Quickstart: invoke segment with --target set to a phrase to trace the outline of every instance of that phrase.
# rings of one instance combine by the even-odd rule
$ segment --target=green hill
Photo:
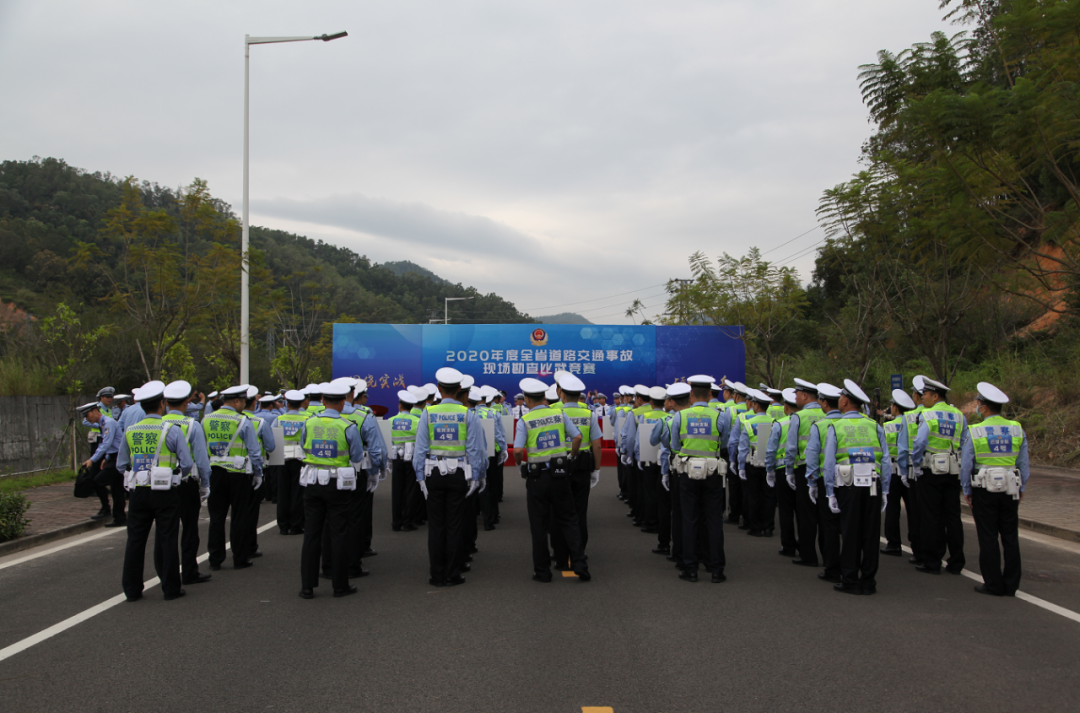
[[[567,312],[549,316],[539,316],[535,318],[539,322],[547,324],[573,324],[590,325],[594,323],[577,313]]]

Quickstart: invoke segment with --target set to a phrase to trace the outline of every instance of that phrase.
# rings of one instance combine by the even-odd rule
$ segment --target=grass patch
[[[31,474],[24,476],[14,476],[0,477],[0,494],[16,492],[38,487],[57,484],[74,482],[77,474],[70,470],[55,470],[47,472]]]

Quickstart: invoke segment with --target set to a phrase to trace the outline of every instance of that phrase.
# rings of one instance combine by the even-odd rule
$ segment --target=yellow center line
[[[571,571],[563,571],[561,575],[565,578],[575,578],[579,576]],[[592,709],[599,711],[604,709]]]
[[[613,713],[613,707],[589,707],[585,706],[587,707],[582,707],[582,713]]]

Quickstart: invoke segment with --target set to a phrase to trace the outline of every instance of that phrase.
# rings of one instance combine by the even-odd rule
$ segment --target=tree
[[[64,303],[59,303],[55,314],[42,320],[41,333],[46,349],[44,353],[50,364],[50,369],[59,391],[69,395],[69,400],[74,409],[74,399],[85,392],[85,376],[92,367],[94,352],[99,341],[109,336],[113,330],[105,326],[87,330],[73,310]]]

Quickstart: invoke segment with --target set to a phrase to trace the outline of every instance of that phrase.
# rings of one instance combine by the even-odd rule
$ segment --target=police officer
[[[301,481],[304,491],[305,523],[301,563],[301,598],[311,599],[319,582],[320,555],[328,549],[331,554],[331,575],[334,598],[357,593],[357,586],[349,584],[350,560],[353,554],[347,541],[350,510],[355,500],[352,494],[362,489],[360,472],[364,454],[363,444],[355,423],[341,416],[346,397],[353,387],[340,379],[318,386],[324,408],[301,425],[301,443],[305,455]],[[330,543],[322,542],[325,536]]]
[[[653,431],[650,442],[661,447],[660,455],[661,465],[661,487],[658,500],[659,525],[658,530],[658,547],[651,551],[655,554],[665,555],[669,561],[674,561],[681,569],[683,526],[678,475],[672,471],[670,442],[671,436],[671,425],[674,414],[690,406],[689,400],[691,391],[689,384],[681,382],[670,385],[666,390],[667,400],[665,405],[670,405],[662,427]],[[670,489],[675,486],[674,492]]]
[[[907,469],[907,453],[904,454],[904,461],[901,465],[898,445],[898,441],[905,428],[905,414],[915,409],[915,402],[902,389],[893,389],[890,413],[893,418],[884,424],[883,428],[888,446],[892,473],[889,485],[889,492],[892,496],[887,502],[884,520],[885,547],[880,548],[880,554],[902,557],[902,538],[900,526],[901,499],[907,513],[909,542],[914,543],[913,534],[916,529],[913,498],[909,487],[905,484]]]
[[[792,561],[797,565],[817,567],[819,563],[817,552],[819,518],[816,500],[810,500],[809,489],[808,468],[806,454],[812,426],[825,415],[818,401],[818,389],[816,384],[795,377],[795,402],[797,410],[791,415],[784,452],[789,487],[794,480],[798,528],[797,547],[799,556]]]
[[[101,388],[97,394],[97,406],[101,414],[115,420],[120,416],[120,409],[114,404],[115,390],[112,386]],[[100,426],[86,418],[85,413],[82,425],[90,429],[87,436],[91,455],[95,452],[101,441],[103,435]]]
[[[834,586],[835,590],[843,593],[869,595],[875,593],[879,554],[880,516],[887,503],[891,476],[891,465],[884,429],[873,420],[861,413],[860,408],[871,401],[859,386],[848,379],[838,401],[838,406],[843,415],[841,419],[821,421],[818,425],[828,423],[825,438],[823,480],[831,514],[839,513],[842,536],[842,547],[840,555],[842,581]]]
[[[411,413],[418,400],[410,391],[402,390],[397,393],[399,412],[391,420],[392,441],[389,456],[392,470],[391,481],[391,526],[393,531],[414,531],[418,529],[411,519],[410,498],[412,484],[417,483],[412,464],[413,451],[415,444],[419,416]]]
[[[461,573],[465,562],[464,537],[465,498],[478,489],[486,457],[482,436],[482,429],[476,416],[456,399],[463,376],[457,369],[445,367],[436,372],[441,402],[426,409],[418,421],[413,463],[416,476],[427,503],[430,576],[429,583],[433,586],[454,586],[466,582]]]
[[[532,541],[533,581],[549,583],[552,578],[550,567],[551,562],[547,536],[550,528],[558,528],[565,542],[573,570],[581,581],[590,581],[591,577],[580,541],[580,528],[569,482],[582,440],[581,433],[564,412],[544,405],[543,401],[547,386],[538,380],[527,377],[519,383],[529,410],[522,418],[515,436],[515,459],[521,466],[522,477],[526,479],[527,503]]]
[[[477,520],[481,512],[480,499],[482,490],[486,490],[487,469],[490,461],[487,455],[488,445],[486,433],[481,426],[481,442],[484,449],[484,455],[478,488],[466,497],[464,523],[465,551],[465,563],[462,571],[470,571],[473,554],[478,552],[477,543],[478,529]],[[475,379],[469,375],[463,375],[462,388],[459,392],[458,399],[469,408],[469,412],[477,418],[478,422],[483,418],[481,412],[477,410],[481,403],[482,397],[479,387],[475,386]]]
[[[277,488],[283,466],[269,464],[269,458],[268,453],[264,458],[267,462],[265,466],[263,492],[264,499],[272,504],[277,505]],[[279,413],[276,407],[279,396],[268,392],[258,399],[259,410],[256,412],[258,417],[264,420],[265,424],[272,435]],[[275,452],[278,446],[276,436],[273,436],[275,443]],[[257,528],[258,519],[256,516],[255,523]]]
[[[765,463],[765,451],[774,421],[767,411],[771,402],[771,397],[758,389],[749,389],[748,400],[750,411],[740,421],[740,431],[737,451],[738,473],[746,494],[748,535],[758,537],[772,537],[775,528],[774,517],[776,499],[775,492],[775,474],[770,483]]]
[[[493,407],[478,404],[476,411],[481,420],[492,420],[494,424],[495,456],[489,457],[484,483],[479,493],[481,511],[485,531],[493,531],[499,519],[499,495],[502,489],[503,465],[508,457],[507,442],[500,412]],[[497,392],[492,386],[482,386],[478,395],[489,403],[493,403]]]
[[[772,429],[766,448],[766,466],[767,480],[773,484],[777,506],[781,543],[780,556],[796,558],[798,551],[798,540],[796,526],[796,492],[797,486],[794,470],[788,468],[785,451],[792,415],[798,410],[796,390],[790,387],[782,392],[783,414],[776,422],[778,426]]]
[[[165,409],[164,394],[165,384],[153,380],[137,390],[137,398],[146,416],[126,430],[117,459],[117,468],[125,473],[125,483],[131,494],[122,582],[127,601],[134,602],[142,597],[145,550],[151,527],[155,527],[154,563],[156,572],[160,579],[165,601],[183,597],[186,591],[181,587],[180,560],[178,551],[179,507],[178,484],[192,470],[193,462],[181,429],[161,419]]]
[[[979,561],[984,583],[975,587],[976,592],[999,596],[1015,596],[1021,577],[1021,562],[1018,534],[1018,507],[1030,475],[1026,435],[1020,423],[1005,419],[1001,414],[1002,408],[1009,400],[1006,394],[988,382],[979,382],[976,411],[984,420],[969,429],[970,437],[963,447],[961,466],[961,484],[966,502],[972,509],[980,548]],[[1001,567],[1001,550],[1004,554],[1004,574]]]
[[[742,481],[739,475],[737,456],[738,440],[741,435],[741,421],[748,413],[749,406],[746,401],[748,390],[742,382],[725,380],[726,391],[731,394],[731,403],[722,405],[728,410],[730,421],[730,430],[728,436],[722,444],[724,457],[728,460],[729,476],[727,480],[728,522],[736,525],[743,530],[749,530],[746,515],[746,499]]]
[[[914,468],[911,453],[918,430],[920,414],[925,410],[922,401],[925,387],[924,376],[916,375],[912,380],[912,389],[910,396],[916,407],[903,414],[903,427],[897,437],[897,458],[903,487],[907,488],[908,498],[905,503],[908,507],[909,540],[913,554],[908,560],[909,563],[917,566],[922,564],[922,547],[918,544],[921,533],[921,524],[919,516],[918,475]]]
[[[806,450],[806,478],[808,485],[808,495],[817,508],[819,531],[819,543],[824,571],[818,574],[819,579],[836,584],[842,582],[842,573],[840,563],[840,539],[841,535],[839,513],[826,496],[823,480],[825,430],[828,425],[827,421],[842,418],[842,414],[839,410],[839,399],[842,393],[840,389],[828,383],[818,383],[818,400],[823,404],[824,417],[810,427]]]
[[[264,471],[258,484],[254,484],[247,514],[248,539],[250,551],[249,555],[252,559],[261,557],[262,553],[258,546],[258,525],[262,500],[268,497],[268,480],[276,474],[274,468],[268,465],[268,453],[276,449],[276,440],[272,430],[272,417],[268,411],[263,411],[257,416],[253,410],[260,395],[257,387],[249,385],[246,394],[245,408],[242,413],[251,419],[260,445]]]
[[[641,483],[642,519],[641,531],[650,534],[659,534],[659,511],[657,490],[662,489],[661,480],[662,476],[658,452],[656,459],[643,460],[641,456],[641,437],[651,440],[654,430],[665,421],[664,403],[667,394],[664,387],[656,386],[650,388],[647,407],[640,415],[636,424],[629,424],[633,439],[633,456],[638,468],[637,472]]]
[[[920,532],[919,545],[922,551],[922,564],[916,565],[918,571],[930,574],[940,574],[947,542],[949,553],[946,571],[959,575],[965,564],[960,504],[960,455],[969,437],[966,419],[958,409],[945,401],[949,388],[943,383],[924,377],[923,410],[919,415],[919,423],[911,454],[912,468],[918,473],[917,486],[919,505]]]
[[[623,463],[626,471],[626,484],[633,526],[641,528],[645,524],[644,490],[644,478],[634,452],[638,421],[645,412],[653,409],[649,400],[649,387],[642,384],[638,384],[633,387],[633,397],[632,408],[626,412],[619,437]]]
[[[413,480],[407,485],[408,499],[408,508],[406,520],[418,528],[426,524],[427,518],[427,505],[423,494],[415,477],[415,470]],[[421,386],[409,386],[408,390],[416,400],[416,404],[409,412],[418,419],[424,411],[428,394],[426,388]],[[412,468],[412,460],[411,455],[407,462]]]
[[[84,423],[89,423],[101,437],[96,442],[96,447],[91,456],[83,465],[91,470],[94,479],[95,489],[101,503],[101,509],[90,519],[99,520],[113,515],[113,520],[105,527],[115,527],[126,526],[125,503],[125,493],[123,477],[116,468],[116,459],[123,437],[123,433],[118,423],[102,411],[103,406],[100,401],[82,406],[77,409],[84,418]],[[109,496],[110,488],[113,496],[113,504],[110,509]]]
[[[373,509],[374,493],[381,481],[385,479],[387,451],[381,432],[371,409],[366,406],[368,384],[366,380],[345,377],[334,381],[352,386],[352,398],[357,405],[344,404],[341,415],[356,424],[364,447],[365,455],[360,476],[365,480],[355,494],[354,510],[350,512],[350,524],[347,539],[352,550],[350,569],[351,576],[366,576],[367,572],[362,566],[362,558],[374,556],[378,553],[372,549],[373,531]],[[329,563],[324,552],[324,566]]]
[[[218,571],[226,558],[225,541],[225,521],[231,512],[229,537],[235,569],[242,569],[253,565],[250,555],[252,550],[247,518],[254,489],[261,485],[263,474],[263,458],[255,427],[250,417],[242,413],[247,401],[248,385],[240,385],[225,390],[221,393],[222,405],[203,421],[211,465],[210,492],[207,503],[209,516],[208,547],[210,570]]]
[[[300,431],[310,415],[304,412],[308,404],[308,397],[299,390],[289,390],[285,392],[286,411],[277,417],[276,423],[281,426],[283,435],[284,465],[279,468],[279,476],[277,508],[277,523],[281,535],[304,535],[304,512],[303,491],[300,485],[300,476],[303,465],[304,454]]]
[[[581,401],[581,396],[585,389],[584,383],[576,376],[566,371],[559,375],[557,382],[564,415],[580,432],[582,446],[569,477],[569,483],[580,534],[580,546],[582,553],[586,552],[589,537],[587,517],[590,491],[600,480],[601,433],[597,414]],[[571,552],[561,528],[553,520],[551,532],[551,542],[557,569],[566,570],[571,568]]]
[[[704,559],[714,584],[726,581],[723,524],[723,513],[725,489],[724,474],[720,465],[721,445],[727,441],[730,428],[729,413],[707,406],[714,378],[703,374],[688,377],[693,405],[677,413],[670,423],[670,447],[679,477],[679,483],[683,524],[683,566],[679,578],[691,582],[698,582],[699,559]],[[706,529],[706,551],[700,552],[699,532]]]
[[[179,512],[182,583],[186,585],[207,582],[212,575],[200,573],[197,560],[200,541],[198,527],[202,502],[208,497],[211,471],[204,432],[200,423],[187,415],[189,402],[193,392],[191,384],[181,380],[168,384],[164,390],[164,397],[167,403],[167,411],[162,420],[179,428],[188,447],[195,466],[189,474],[181,479],[177,489],[179,504]]]

